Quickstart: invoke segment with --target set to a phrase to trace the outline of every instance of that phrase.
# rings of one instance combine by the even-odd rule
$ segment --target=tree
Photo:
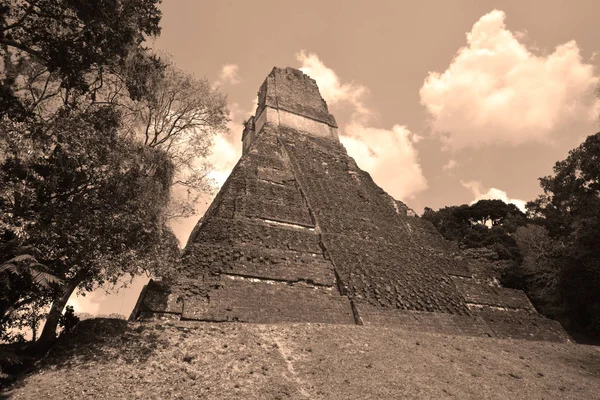
[[[26,246],[20,247],[13,249],[21,253],[5,261],[0,267],[0,315],[0,341],[7,342],[15,341],[13,332],[25,326],[32,327],[34,339],[41,313],[40,310],[49,303],[49,294],[54,284],[59,284],[60,280],[48,272],[48,268],[44,265],[39,263],[29,252]],[[2,241],[2,248],[10,252],[10,242]],[[6,252],[1,258],[11,257]]]
[[[600,248],[598,244],[600,240],[600,133],[588,137],[579,147],[570,151],[567,158],[554,164],[554,175],[540,178],[540,184],[545,193],[526,205],[530,214],[546,228],[551,239],[565,244],[567,262],[562,265],[559,273],[562,301],[570,317],[581,327],[593,332],[600,333]]]
[[[512,218],[513,221],[518,220],[524,220],[525,214],[513,204],[509,203],[504,203],[502,200],[494,199],[489,200],[485,199],[477,202],[470,207],[470,220],[485,225],[489,223],[493,226],[498,226],[507,222]]]
[[[170,212],[172,218],[196,215],[195,206],[200,195],[211,189],[211,182],[207,177],[211,167],[206,160],[210,152],[213,137],[218,133],[226,133],[229,120],[226,96],[213,87],[206,79],[198,79],[171,64],[166,69],[163,79],[159,80],[154,89],[154,95],[144,108],[140,109],[138,116],[142,123],[144,143],[148,146],[164,150],[170,155],[175,167],[174,190],[185,195],[178,198],[172,198]]]
[[[501,259],[518,259],[518,252],[514,252],[516,246],[510,236],[517,228],[525,223],[525,214],[512,204],[507,204],[500,200],[481,200],[471,205],[449,206],[436,211],[426,207],[422,218],[429,220],[446,239],[456,241],[468,248],[481,247],[491,247],[496,251]]]
[[[442,208],[436,211],[428,207],[425,207],[422,218],[431,222],[442,235],[446,239],[460,242],[464,239],[471,224],[466,222],[468,222],[467,211],[469,206],[465,204],[460,206],[450,206]]]
[[[0,170],[1,193],[0,200],[6,221],[3,225],[20,227],[14,235],[20,235],[23,245],[35,246],[41,255],[39,259],[60,282],[50,294],[53,303],[39,341],[50,342],[55,336],[56,324],[69,297],[76,288],[89,291],[106,282],[114,282],[125,273],[135,273],[157,267],[161,260],[165,269],[177,256],[177,247],[165,252],[165,208],[168,201],[173,169],[168,157],[164,152],[121,137],[119,130],[119,116],[111,107],[101,107],[93,112],[79,113],[66,113],[51,124],[22,123],[17,125],[7,123],[2,128],[5,133],[0,140],[4,155]]]
[[[596,98],[597,96],[600,100],[600,83],[596,88],[595,92]],[[600,108],[598,111],[598,122],[600,122]]]
[[[170,207],[170,218],[187,217],[195,214],[195,205],[200,195],[212,189],[212,182],[207,177],[211,166],[207,161],[214,136],[228,132],[227,124],[229,120],[226,97],[206,79],[200,79],[176,67],[167,55],[152,56],[136,53],[126,61],[124,68],[119,75],[107,76],[104,88],[97,93],[97,104],[111,104],[117,106],[123,115],[124,123],[124,134],[128,137],[135,138],[149,147],[163,150],[170,156],[175,168],[173,190],[180,195],[172,197]],[[126,94],[133,90],[140,93],[136,98]],[[145,88],[143,94],[139,88]]]
[[[578,228],[584,228],[575,222],[582,222],[583,217],[594,219],[598,218],[598,206],[600,202],[600,132],[590,136],[577,148],[570,151],[567,159],[557,162],[554,167],[554,175],[540,178],[540,184],[544,192],[537,200],[527,203],[527,208],[533,217],[541,217],[545,219],[552,236],[569,236]]]
[[[142,44],[145,36],[158,34],[160,13],[154,0],[17,0],[0,7],[0,52],[5,68],[0,73],[0,249],[11,249],[0,256],[0,305],[0,322],[5,326],[38,321],[26,313],[28,308],[52,305],[38,343],[47,344],[54,338],[62,310],[73,291],[90,291],[106,283],[114,283],[125,274],[137,274],[143,271],[166,277],[179,256],[176,237],[166,228],[168,205],[174,185],[198,191],[207,187],[202,158],[207,155],[212,135],[226,129],[227,118],[226,99],[205,80],[194,79],[147,50]],[[194,197],[190,195],[178,214],[185,215]]]
[[[139,48],[145,37],[158,35],[160,31],[159,23],[161,14],[157,6],[158,0],[14,0],[0,6],[0,54],[3,58],[5,70],[1,80],[0,116],[7,114],[21,118],[34,112],[41,102],[60,94],[63,104],[71,103],[74,94],[92,92],[102,85],[105,70],[123,63],[133,48]],[[18,79],[24,70],[32,73],[26,74],[26,79]]]
[[[539,310],[545,315],[553,318],[564,319],[565,310],[562,304],[561,293],[561,285],[562,269],[566,261],[567,251],[565,244],[550,237],[548,231],[544,226],[535,224],[528,224],[517,229],[514,235],[515,240],[521,251],[523,262],[515,273],[522,284],[529,297]]]
[[[126,94],[131,99],[141,98],[148,93],[149,82],[147,70],[160,71],[161,63],[142,46],[144,38],[160,33],[158,0],[16,0],[0,6],[0,54],[3,68],[0,72],[0,217],[0,320],[2,330],[35,319],[26,312],[53,303],[42,337],[46,341],[54,337],[57,318],[70,294],[77,287],[86,291],[107,281],[114,281],[124,273],[158,268],[157,262],[173,260],[177,250],[164,224],[165,205],[168,199],[173,166],[163,151],[149,148],[123,137],[121,126],[122,117],[114,108],[96,104],[96,94],[103,89],[105,77],[117,77],[123,81]],[[148,67],[126,74],[128,62],[132,57]]]
[[[0,9],[0,54],[4,59],[5,73],[0,76],[0,116],[10,112],[11,119],[32,117],[50,120],[64,107],[83,109],[98,105],[117,105],[124,121],[124,133],[135,135],[148,146],[162,149],[169,153],[175,166],[174,193],[170,204],[171,218],[186,217],[195,214],[195,204],[201,194],[212,189],[212,182],[207,177],[210,167],[206,161],[213,135],[227,130],[228,114],[225,97],[205,79],[198,79],[178,69],[164,55],[159,58],[141,45],[145,37],[159,34],[160,11],[157,7],[158,0],[18,0]]]
[[[515,288],[522,288],[522,283],[519,279],[520,275],[515,273],[522,260],[521,252],[513,236],[518,227],[523,226],[526,222],[526,216],[514,204],[507,204],[500,200],[479,200],[475,204],[445,207],[437,211],[426,207],[422,217],[432,223],[445,239],[457,242],[461,247],[469,249],[484,248],[488,250],[487,255],[494,263],[500,279],[504,285]]]

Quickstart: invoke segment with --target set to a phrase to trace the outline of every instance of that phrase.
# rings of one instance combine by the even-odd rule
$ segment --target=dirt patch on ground
[[[188,323],[145,324],[89,320],[69,340],[65,340],[40,363],[37,371],[2,395],[16,399],[134,398],[155,399],[172,398],[239,399],[452,399],[600,399],[600,348],[582,345],[437,335],[377,327],[307,324],[276,325]]]

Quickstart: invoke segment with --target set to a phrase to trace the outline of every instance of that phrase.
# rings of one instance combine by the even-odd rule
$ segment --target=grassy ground
[[[3,396],[16,399],[77,399],[81,398],[116,399],[126,398],[161,399],[168,398],[197,399],[547,399],[600,399],[600,348],[592,346],[426,334],[379,327],[304,324],[272,325],[191,323],[181,322],[166,324],[128,324],[124,320],[83,320],[75,334],[61,342],[39,365],[39,369],[5,392]]]

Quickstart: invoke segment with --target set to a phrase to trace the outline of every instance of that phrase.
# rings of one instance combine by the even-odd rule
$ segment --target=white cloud
[[[450,159],[442,168],[443,171],[447,171],[449,173],[453,172],[452,171],[458,164],[454,159]]]
[[[340,140],[346,148],[349,155],[355,159],[360,168],[370,173],[376,183],[393,196],[400,199],[409,198],[428,187],[418,159],[418,153],[414,145],[421,138],[416,134],[411,132],[404,126],[397,124],[390,129],[383,129],[369,126],[368,121],[374,113],[365,106],[364,97],[368,92],[367,88],[354,82],[343,83],[334,70],[326,66],[316,54],[302,51],[296,57],[302,64],[301,70],[316,81],[322,96],[330,106],[341,105],[349,105],[353,108],[352,120],[340,129]]]
[[[231,103],[229,113],[228,134],[222,134],[216,135],[213,139],[208,161],[212,168],[208,175],[209,178],[214,179],[218,187],[222,186],[228,177],[241,155],[242,146],[241,139],[241,134],[244,128],[243,119],[248,117],[254,111],[246,111],[241,108],[238,103]],[[254,102],[252,108],[257,108]]]
[[[88,313],[94,315],[98,314],[100,308],[100,304],[106,297],[105,291],[98,289],[93,292],[88,292],[84,297],[76,291],[72,294],[67,303],[68,306],[73,306],[75,313]]]
[[[360,168],[369,172],[376,183],[383,187],[390,195],[398,199],[405,199],[411,197],[418,192],[426,189],[427,183],[423,175],[414,144],[419,138],[404,126],[396,125],[390,130],[367,127],[357,123],[349,123],[345,129],[345,136],[341,136],[340,140],[349,153],[356,161]]]
[[[432,116],[432,130],[443,135],[447,147],[456,148],[502,143],[515,145],[531,141],[543,141],[570,122],[577,121],[594,121],[600,101],[594,97],[593,91],[600,80],[594,73],[594,67],[582,61],[580,50],[574,40],[556,47],[555,51],[547,55],[536,55],[520,41],[525,33],[514,33],[507,29],[504,22],[505,13],[497,9],[479,18],[467,35],[467,45],[459,49],[451,63],[443,73],[430,72],[420,91],[421,102]]]
[[[239,68],[236,64],[227,64],[222,67],[217,83],[221,85],[224,84],[235,85],[241,82],[238,72]]]
[[[214,179],[218,187],[222,186],[228,177],[239,158],[241,154],[239,154],[239,149],[225,137],[219,135],[214,138],[211,153],[209,157],[209,161],[213,167],[211,171],[208,175],[209,178]]]
[[[473,204],[480,200],[487,200],[498,199],[503,201],[508,204],[511,203],[518,207],[521,211],[525,212],[526,210],[525,205],[526,201],[519,199],[510,198],[505,191],[495,188],[490,188],[489,190],[485,191],[481,182],[475,181],[461,181],[461,185],[471,191],[475,198],[470,204]]]

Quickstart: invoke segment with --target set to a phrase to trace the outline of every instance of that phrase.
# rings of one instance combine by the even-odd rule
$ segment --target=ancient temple
[[[403,203],[394,199],[374,183],[369,174],[359,168],[339,141],[336,122],[320,94],[315,81],[297,69],[275,67],[259,89],[257,113],[247,121],[243,134],[243,154],[208,210],[192,232],[184,252],[182,266],[172,281],[152,281],[145,287],[131,316],[135,320],[172,319],[204,321],[234,321],[254,323],[276,323],[289,322],[396,326],[404,329],[454,334],[564,341],[569,339],[558,323],[539,315],[523,292],[501,287],[484,261],[466,257],[454,244],[444,240],[429,222],[422,220]]]

